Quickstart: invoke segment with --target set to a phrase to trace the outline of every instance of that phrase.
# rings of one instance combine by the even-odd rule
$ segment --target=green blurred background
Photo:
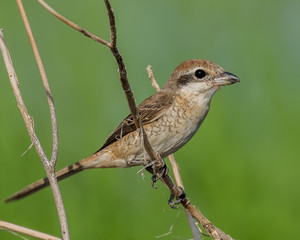
[[[221,89],[213,98],[210,112],[196,136],[182,149],[176,153],[188,196],[214,224],[236,239],[297,239],[297,230],[300,226],[300,150],[299,131],[300,115],[300,74],[299,70],[300,56],[300,0],[243,0],[177,1],[171,0],[135,1],[131,0],[121,1],[112,0],[117,22],[119,47],[128,69],[128,75],[137,103],[154,93],[145,69],[148,64],[152,65],[157,81],[162,86],[177,65],[186,59],[199,58],[213,61],[240,77],[241,83]],[[24,1],[25,5],[48,76],[55,100],[59,127],[60,145],[58,169],[81,159],[100,148],[106,137],[129,112],[118,78],[116,63],[107,48],[87,38],[63,24],[47,12],[35,1]],[[138,168],[120,169],[90,170],[76,175],[60,184],[68,217],[72,239],[152,239],[168,232],[173,224],[172,233],[160,239],[192,239],[183,209],[173,210],[168,207],[167,200],[170,194],[160,182],[157,190],[152,190],[149,175],[143,180]],[[0,200],[46,174],[33,148],[22,157],[22,153],[31,145],[20,114],[1,57],[0,64],[0,162]],[[15,1],[3,1],[0,5],[0,27],[4,28],[4,32],[20,82],[20,87],[29,111],[34,118],[37,133],[48,155],[51,151],[51,131],[47,102],[33,55]],[[18,202],[0,205],[0,219],[55,235],[61,236],[51,191],[47,189]],[[47,2],[72,21],[106,39],[110,36],[104,2],[100,1],[70,1],[63,0]],[[0,231],[0,239],[20,239],[5,231]]]

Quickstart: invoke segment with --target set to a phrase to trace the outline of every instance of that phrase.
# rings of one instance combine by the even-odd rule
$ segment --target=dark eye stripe
[[[192,80],[193,80],[193,79],[192,75],[183,75],[179,77],[177,84],[181,86],[185,85]]]

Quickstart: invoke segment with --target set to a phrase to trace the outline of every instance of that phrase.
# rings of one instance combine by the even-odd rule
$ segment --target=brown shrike
[[[162,89],[143,101],[138,107],[140,116],[146,133],[150,143],[154,150],[163,158],[175,152],[191,139],[198,129],[209,111],[211,99],[214,94],[221,86],[233,84],[240,81],[238,77],[226,71],[218,65],[212,62],[203,60],[189,60],[180,64],[174,71]],[[57,179],[61,180],[85,169],[94,168],[125,168],[135,166],[145,165],[150,162],[148,156],[141,144],[140,135],[137,131],[131,115],[129,115],[115,130],[107,139],[102,147],[94,154],[80,161],[62,169],[57,172]],[[33,183],[5,200],[7,202],[22,198],[43,188],[49,185],[48,179],[44,178]]]

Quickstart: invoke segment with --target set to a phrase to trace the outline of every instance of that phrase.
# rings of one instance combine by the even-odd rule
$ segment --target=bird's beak
[[[237,82],[240,82],[239,78],[235,75],[231,73],[227,72],[224,72],[224,73],[217,77],[213,79],[213,85],[216,86],[220,86],[229,85],[233,84]]]

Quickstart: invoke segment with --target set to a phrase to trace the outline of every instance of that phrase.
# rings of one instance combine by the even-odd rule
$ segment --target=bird
[[[198,59],[191,59],[184,62],[177,66],[163,87],[138,105],[138,109],[141,120],[149,141],[154,151],[164,158],[175,152],[186,144],[195,134],[209,112],[212,97],[220,87],[240,82],[240,79],[235,75],[226,71],[217,64],[210,61]],[[56,172],[58,181],[73,175],[86,169],[99,168],[123,168],[146,165],[150,159],[145,151],[141,140],[140,133],[136,128],[132,115],[130,113],[108,137],[100,149],[90,156],[64,168]],[[49,182],[47,178],[43,178],[31,184],[7,198],[3,202],[8,202],[20,199],[48,186]]]

